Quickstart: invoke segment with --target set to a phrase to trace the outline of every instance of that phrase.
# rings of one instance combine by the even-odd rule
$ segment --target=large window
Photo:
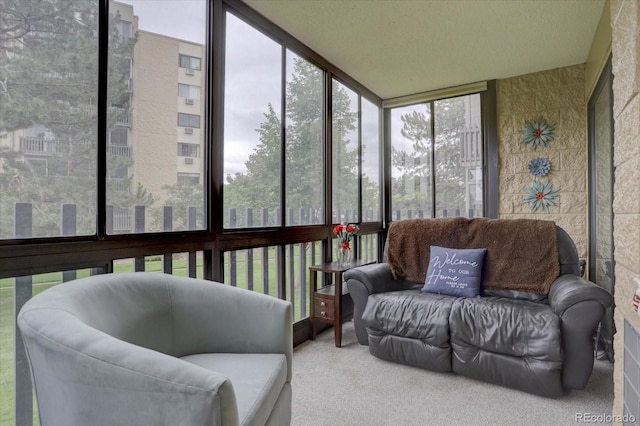
[[[169,231],[185,230],[189,208],[196,208],[198,220],[195,229],[204,229],[205,181],[199,178],[204,172],[204,163],[199,162],[194,166],[177,160],[175,140],[200,147],[204,142],[204,132],[200,131],[204,105],[199,104],[188,106],[178,98],[200,99],[200,87],[205,87],[204,73],[192,73],[178,72],[179,67],[202,71],[201,60],[205,53],[206,15],[206,0],[191,1],[187,9],[180,0],[164,0],[160,9],[152,2],[136,0],[124,0],[110,3],[113,25],[122,27],[121,22],[134,22],[132,33],[123,32],[121,37],[109,41],[108,103],[119,107],[109,109],[108,120],[110,143],[107,152],[107,200],[108,212],[130,212],[131,216],[109,232],[118,233]],[[171,209],[172,224],[162,222],[167,209]],[[135,229],[122,224],[134,224],[134,211],[137,224]]]
[[[423,217],[445,217],[456,216],[477,217],[483,215],[483,142],[479,93],[420,104],[391,109],[391,158],[392,192],[391,202],[392,220]]]
[[[362,194],[362,210],[361,221],[366,222],[381,221],[381,204],[380,199],[382,170],[380,135],[380,108],[365,98],[361,98],[361,168],[362,180],[361,184]]]
[[[75,215],[66,219],[75,223],[75,232],[79,235],[96,234],[96,208],[97,118],[95,103],[98,93],[98,27],[97,2],[84,1],[69,7],[69,1],[51,0],[46,2],[4,2],[0,12],[2,19],[0,42],[0,149],[0,239],[61,236],[62,232],[61,204],[72,204],[76,206]],[[116,44],[115,51],[124,56],[126,47],[118,44],[121,37],[113,30],[110,37]]]
[[[333,203],[354,211],[351,220],[380,220],[380,110],[376,96],[238,1],[61,0],[0,2],[0,215],[0,296],[1,326],[8,336],[16,331],[14,313],[37,292],[76,277],[110,272],[143,271],[195,276],[242,286],[234,277],[234,269],[247,271],[247,288],[251,289],[252,272],[257,272],[265,288],[256,289],[293,302],[296,322],[309,316],[308,266],[328,260]],[[18,332],[0,350],[0,359],[14,360],[0,368],[0,419],[26,425],[34,416],[27,358]],[[361,257],[376,258],[382,223],[364,225],[355,245]],[[332,129],[338,153],[345,151],[356,161],[341,163],[335,186],[349,185],[335,200],[327,190],[332,177]],[[336,82],[336,118],[344,121],[332,126],[331,83]],[[293,336],[297,345],[304,337],[304,323]],[[251,26],[237,16],[250,16]]]
[[[363,216],[360,210],[367,209],[367,221],[379,221],[381,217],[380,192],[380,109],[355,91],[334,78],[328,84],[325,72],[316,65],[231,14],[226,13],[225,78],[224,165],[225,185],[223,189],[224,228],[243,228],[273,226],[296,226],[324,224],[330,216],[329,222],[360,222]],[[332,173],[332,196],[327,199],[327,173]],[[327,116],[327,87],[331,87],[331,115]],[[325,157],[325,150],[329,142],[332,149],[330,167]],[[327,120],[331,122],[331,140],[326,133]],[[325,214],[327,201],[331,203],[331,215]]]
[[[287,49],[286,54],[286,151],[285,173],[286,187],[286,225],[324,224],[324,163],[323,159],[324,137],[323,125],[324,71]]]
[[[226,18],[225,94],[224,163],[225,185],[223,190],[224,226],[228,228],[281,225],[281,181],[282,155],[281,136],[282,50],[280,45],[228,12]]]
[[[333,206],[332,223],[359,222],[358,199],[359,165],[359,114],[358,95],[336,80],[332,81],[332,155],[333,187],[332,192]]]

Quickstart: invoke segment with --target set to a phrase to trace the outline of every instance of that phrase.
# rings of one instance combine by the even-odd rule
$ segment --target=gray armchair
[[[292,313],[290,302],[209,281],[142,272],[136,273],[98,275],[58,285],[36,296],[24,305],[18,317],[18,325],[25,342],[35,388],[41,424],[46,425],[289,425],[291,418]]]

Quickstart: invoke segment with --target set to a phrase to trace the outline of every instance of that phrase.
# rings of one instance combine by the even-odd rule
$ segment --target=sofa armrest
[[[384,292],[405,290],[409,289],[422,287],[423,285],[403,280],[395,280],[387,263],[380,263],[362,266],[350,269],[345,272],[344,277],[348,289],[354,303],[354,311],[353,315],[354,327],[358,341],[361,345],[368,345],[368,337],[366,331],[366,326],[362,319],[362,314],[366,306],[369,295]]]
[[[600,303],[604,309],[608,308],[613,302],[613,297],[609,292],[593,283],[575,275],[567,274],[559,277],[555,280],[550,289],[548,297],[549,304],[551,308],[557,315],[562,316],[566,310],[577,303],[585,301],[594,301]]]
[[[562,372],[562,382],[564,387],[581,390],[587,385],[593,366],[593,334],[606,309],[612,304],[613,298],[609,292],[593,283],[574,275],[568,274],[561,276],[553,283],[549,293],[549,302],[551,309],[561,318],[562,345],[564,357]]]

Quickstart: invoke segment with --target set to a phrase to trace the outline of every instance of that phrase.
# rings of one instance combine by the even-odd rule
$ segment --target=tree
[[[293,224],[302,223],[321,223],[324,197],[323,142],[324,117],[323,96],[323,72],[304,59],[294,58],[292,75],[287,84],[286,99],[286,120],[285,163],[286,207],[294,212]],[[242,218],[244,214],[243,207],[266,208],[271,212],[283,205],[280,199],[281,178],[278,172],[282,169],[281,158],[281,120],[272,105],[268,105],[263,121],[257,130],[259,142],[246,163],[246,172],[228,176],[224,191],[224,208],[238,207],[237,215]],[[352,206],[357,206],[357,187],[358,179],[357,149],[348,147],[349,143],[357,146],[357,140],[348,140],[346,135],[356,130],[357,112],[350,111],[350,101],[347,92],[340,87],[333,91],[333,117],[334,171],[341,176],[346,184],[334,186],[335,201],[349,200]],[[377,190],[371,182],[362,185],[377,196]],[[298,219],[298,212],[302,212],[303,217]]]
[[[293,71],[287,84],[286,99],[285,165],[286,207],[295,216],[286,224],[322,223],[324,192],[323,165],[324,136],[323,71],[301,58],[297,57],[293,60]],[[245,165],[247,171],[227,177],[224,193],[225,215],[229,215],[227,209],[233,207],[237,209],[238,223],[244,223],[244,210],[248,207],[268,209],[272,213],[283,204],[280,198],[281,186],[280,171],[282,167],[281,120],[272,105],[268,105],[263,121],[257,130],[259,141]],[[351,110],[351,102],[347,90],[338,84],[334,84],[332,110],[332,128],[333,160],[335,173],[338,177],[338,182],[334,181],[333,192],[333,205],[357,207],[359,170],[358,165],[358,139],[350,139],[357,129],[358,112]],[[363,176],[362,181],[363,196],[370,200],[378,200],[379,185]]]
[[[161,188],[166,192],[167,196],[165,204],[173,207],[173,231],[189,230],[188,224],[189,207],[197,207],[195,229],[204,229],[204,193],[202,185],[176,184],[178,185],[166,185]],[[161,208],[153,208],[152,214],[158,224],[162,223],[161,218]]]
[[[280,184],[279,173],[281,169],[281,151],[280,142],[281,126],[279,117],[270,103],[267,107],[268,111],[264,114],[265,120],[261,123],[260,128],[256,130],[259,135],[259,142],[246,163],[247,172],[243,173],[238,173],[233,176],[227,176],[227,183],[223,189],[225,211],[224,212],[225,218],[224,223],[230,223],[228,208],[239,208],[238,213],[241,219],[241,223],[245,223],[243,208],[264,208],[273,213],[280,205]]]
[[[91,0],[6,0],[0,13],[0,143],[4,147],[0,152],[1,186],[5,191],[0,202],[0,238],[12,238],[12,210],[14,202],[31,202],[34,207],[34,236],[58,236],[60,203],[73,203],[78,205],[78,233],[95,233],[96,201],[98,50],[98,2]],[[107,99],[109,105],[115,105],[108,117],[108,129],[130,113],[130,95],[126,90],[125,80],[129,75],[129,64],[136,38],[122,38],[118,30],[120,16],[111,16],[109,23],[109,81]],[[108,202],[118,205],[149,204],[153,198],[143,190],[116,190],[111,182]],[[24,146],[19,146],[17,130],[30,135],[41,156],[39,160],[33,158],[27,161],[23,155],[15,155],[16,151],[24,152]],[[124,170],[125,187],[130,187],[131,176],[126,170],[131,163],[129,158],[108,153],[109,170]]]

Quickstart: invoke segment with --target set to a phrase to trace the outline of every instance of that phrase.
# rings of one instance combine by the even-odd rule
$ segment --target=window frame
[[[200,143],[177,142],[177,157],[187,157],[200,158]]]
[[[187,84],[185,83],[178,83],[178,97],[187,98],[195,100],[200,100],[201,98],[201,93],[200,86]],[[181,93],[181,88],[185,88],[187,93],[187,96]],[[192,93],[192,90],[194,90],[194,93]]]
[[[179,68],[190,69],[197,71],[201,71],[202,65],[202,58],[196,57],[191,55],[183,54],[179,54],[178,62]],[[184,66],[187,64],[182,62],[188,62],[188,66]],[[193,63],[197,61],[197,65]]]
[[[414,99],[420,95],[407,97],[412,101],[403,103],[390,100],[384,110],[385,142],[385,154],[383,158],[387,160],[384,167],[385,175],[385,199],[389,201],[385,202],[385,216],[388,223],[394,221],[391,201],[392,197],[391,142],[391,112],[393,108],[430,103],[431,124],[432,132],[434,132],[434,106],[436,102],[445,99],[475,94],[480,94],[480,120],[482,124],[482,138],[483,150],[481,171],[483,175],[482,183],[483,207],[481,217],[498,218],[498,202],[497,196],[498,180],[498,168],[496,110],[496,80],[486,81],[486,87],[478,92],[477,84],[469,85],[475,89],[454,95],[443,97],[429,97],[428,92],[423,95],[428,98],[423,101]],[[432,190],[432,216],[435,217],[437,194]],[[431,188],[435,189],[435,176],[432,172],[431,181]],[[431,149],[432,170],[435,156],[435,151]]]
[[[183,127],[200,128],[201,124],[201,119],[200,115],[187,113],[177,112],[177,125]]]

